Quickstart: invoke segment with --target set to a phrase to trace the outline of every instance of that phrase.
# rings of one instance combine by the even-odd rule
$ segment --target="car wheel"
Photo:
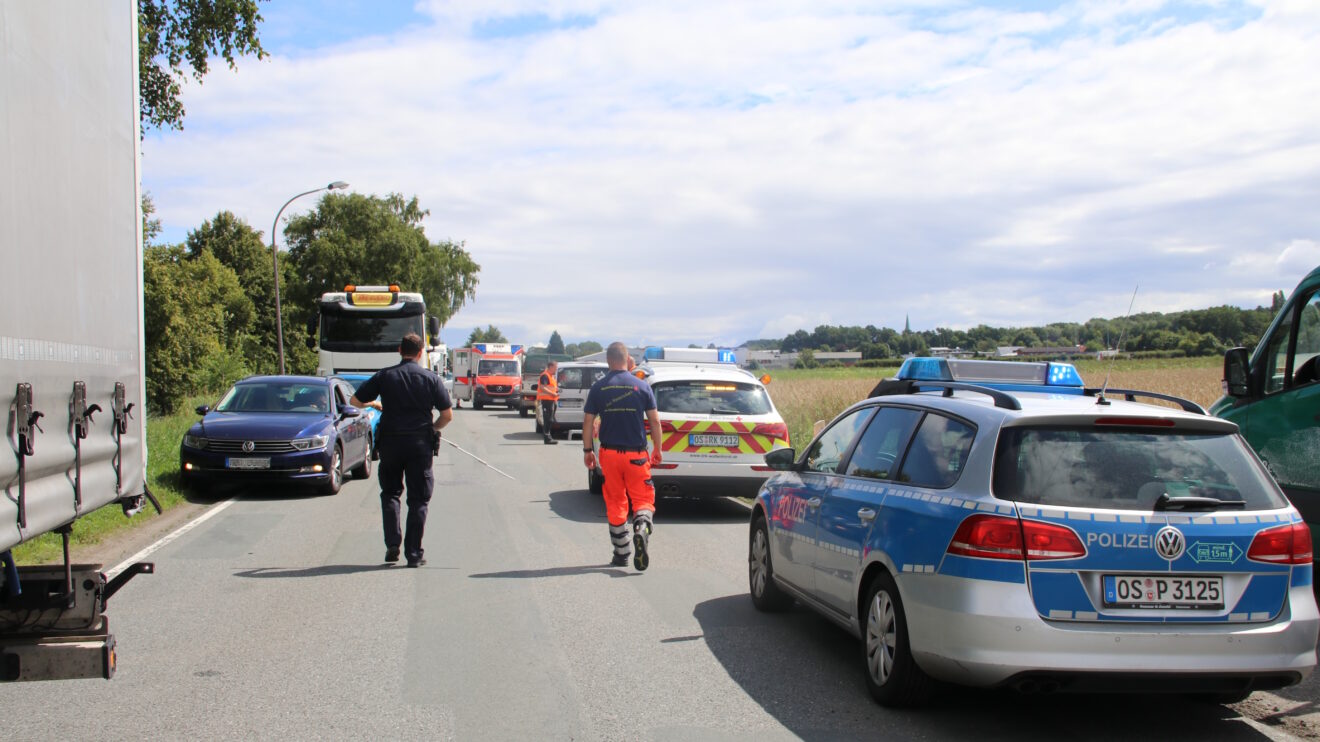
[[[792,605],[794,599],[778,587],[774,580],[769,536],[765,517],[759,513],[753,523],[749,541],[749,585],[751,597],[754,605],[757,609],[766,612],[776,612],[784,610]]]
[[[357,479],[369,479],[371,475],[371,461],[373,449],[373,441],[370,434],[367,435],[366,450],[363,462],[357,467],[352,470],[353,477]]]
[[[472,404],[473,409],[479,411],[483,409],[483,403],[478,401],[473,401]]]
[[[520,416],[526,418],[529,414],[529,410],[525,407],[520,407],[519,412]]]
[[[588,482],[588,488],[590,492],[595,495],[603,495],[604,476],[599,473],[599,466],[587,470]]]
[[[340,491],[343,481],[343,463],[342,448],[336,443],[332,456],[328,482],[324,486],[324,494],[331,495],[335,495]]]
[[[210,494],[212,486],[210,481],[194,476],[189,477],[183,477],[183,483],[186,489],[196,495],[202,496]]]
[[[934,683],[916,663],[911,653],[905,614],[895,581],[888,572],[880,572],[871,581],[866,592],[863,621],[863,657],[866,682],[871,695],[881,705],[895,707],[915,705],[928,698]]]

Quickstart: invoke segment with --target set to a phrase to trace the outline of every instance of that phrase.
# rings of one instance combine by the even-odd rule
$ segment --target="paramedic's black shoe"
[[[611,566],[620,567],[627,566],[629,559],[629,555],[625,554],[615,554],[611,562]]]
[[[415,561],[411,560],[408,561],[406,566],[409,568],[417,568],[426,564],[427,560],[423,557],[416,560]]]
[[[400,548],[387,548],[386,555],[385,553],[384,561],[389,563],[398,562],[400,557]]]
[[[649,556],[647,550],[650,531],[649,527],[644,526],[635,531],[633,539],[634,548],[633,565],[638,571],[645,571],[649,565]]]
[[[544,439],[544,444],[551,445],[555,445],[559,442],[558,441],[551,438],[548,438]]]

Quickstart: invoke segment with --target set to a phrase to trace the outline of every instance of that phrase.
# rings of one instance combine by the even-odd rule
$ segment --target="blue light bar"
[[[643,353],[643,360],[660,360],[664,358],[664,349],[656,346],[646,347]]]
[[[941,358],[913,357],[906,360],[901,366],[896,378],[907,380],[950,381],[954,380],[949,368],[947,360]]]
[[[914,357],[906,360],[900,369],[896,378],[920,381],[954,381],[979,385],[1007,391],[1044,392],[1067,394],[1080,394],[1084,386],[1082,378],[1074,366],[1070,363],[998,361]]]

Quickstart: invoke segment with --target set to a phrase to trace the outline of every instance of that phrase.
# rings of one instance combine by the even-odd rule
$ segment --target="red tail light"
[[[1078,558],[1085,555],[1085,548],[1075,532],[1065,527],[1037,521],[1019,521],[1013,517],[979,514],[965,519],[957,529],[947,549],[950,554],[982,558],[1035,561]]]
[[[1311,533],[1306,523],[1295,523],[1266,529],[1256,534],[1247,552],[1247,557],[1254,561],[1278,564],[1311,564],[1313,555]]]
[[[755,435],[759,435],[781,440],[787,444],[789,441],[789,432],[786,423],[757,423],[751,432]]]

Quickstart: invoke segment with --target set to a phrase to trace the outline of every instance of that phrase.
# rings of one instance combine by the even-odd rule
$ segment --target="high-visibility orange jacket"
[[[559,397],[557,381],[554,376],[544,371],[539,378],[536,398],[538,402],[543,401],[558,401]]]

